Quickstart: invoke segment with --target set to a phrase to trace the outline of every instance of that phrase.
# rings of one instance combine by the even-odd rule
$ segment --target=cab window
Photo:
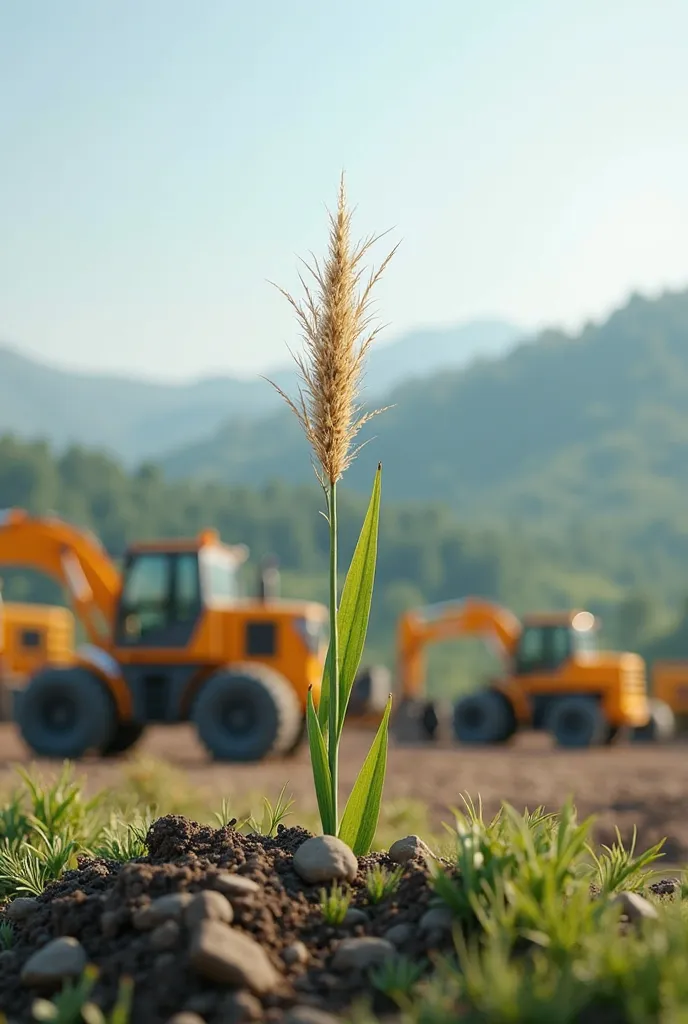
[[[571,656],[571,632],[568,626],[532,626],[524,629],[516,656],[515,663],[515,669],[517,673],[526,673],[540,671],[550,671],[557,668]]]
[[[129,566],[123,590],[121,606],[121,618],[125,620],[132,615],[136,621],[136,630],[141,637],[152,631],[177,623],[192,622],[199,614],[201,601],[197,557],[194,552],[171,555],[167,553],[145,553],[134,557]]]
[[[168,618],[170,590],[170,562],[168,556],[164,554],[152,553],[139,555],[131,562],[125,581],[122,595],[121,610],[122,617],[135,616],[142,635],[151,630],[166,625]]]

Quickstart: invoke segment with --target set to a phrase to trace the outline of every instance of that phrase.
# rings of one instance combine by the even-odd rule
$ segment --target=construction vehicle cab
[[[139,543],[127,549],[120,574],[95,537],[56,518],[33,518],[20,510],[11,510],[0,524],[0,563],[27,565],[57,577],[67,588],[92,642],[77,651],[69,665],[47,665],[15,692],[15,718],[26,743],[41,756],[78,758],[91,749],[108,756],[131,748],[148,724],[191,721],[212,757],[232,761],[258,761],[272,753],[286,754],[297,748],[303,737],[308,689],[318,699],[327,644],[327,608],[317,603],[267,598],[275,579],[268,580],[259,598],[245,598],[239,593],[238,573],[248,554],[246,547],[222,545],[215,531],[206,530],[193,539]]]
[[[622,729],[641,730],[653,717],[647,694],[645,663],[637,654],[598,651],[596,636],[597,620],[587,611],[557,612],[527,616],[521,621],[506,609],[488,601],[470,598],[405,613],[400,620],[398,638],[401,698],[397,735],[430,738],[440,734],[444,715],[457,741],[467,744],[505,743],[522,727],[549,732],[561,747],[585,747],[610,742]],[[438,702],[428,701],[424,693],[425,676],[423,658],[427,643],[462,635],[480,635],[494,642],[502,656],[503,672],[486,687],[458,699],[446,714]]]

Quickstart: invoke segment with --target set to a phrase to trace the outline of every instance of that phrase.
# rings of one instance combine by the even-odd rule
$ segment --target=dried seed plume
[[[353,448],[353,443],[362,426],[385,409],[362,413],[358,402],[365,358],[381,327],[374,326],[370,310],[372,292],[396,251],[396,245],[376,270],[371,270],[364,284],[363,259],[381,236],[371,236],[353,246],[351,239],[351,212],[347,204],[343,175],[340,182],[336,214],[330,213],[329,251],[323,265],[314,256],[311,263],[303,262],[310,284],[299,274],[305,297],[299,302],[289,292],[279,288],[295,312],[305,346],[303,354],[293,356],[301,382],[298,399],[293,400],[278,386],[269,380],[298,418],[322,471],[321,481],[324,486],[335,485],[363,445]]]

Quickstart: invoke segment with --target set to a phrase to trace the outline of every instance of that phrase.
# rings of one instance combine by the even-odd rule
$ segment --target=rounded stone
[[[80,943],[74,937],[61,937],[51,941],[31,956],[25,964],[21,972],[21,983],[28,987],[51,987],[59,984],[66,978],[75,978],[81,975],[87,964],[87,955]]]
[[[285,948],[282,955],[285,963],[289,965],[300,963],[305,964],[309,958],[309,953],[305,944],[301,941],[296,941]]]
[[[294,870],[307,883],[312,884],[342,881],[352,882],[358,871],[358,861],[352,850],[341,840],[334,836],[323,835],[309,838],[297,849],[293,859]]]
[[[333,971],[345,971],[355,969],[364,970],[378,965],[390,958],[396,956],[396,950],[393,944],[385,938],[369,937],[343,939],[336,949],[332,963]]]
[[[410,835],[400,839],[393,843],[388,852],[389,858],[395,863],[401,865],[405,865],[410,861],[417,858],[427,858],[432,856],[430,849],[424,841],[418,835]]]
[[[232,922],[234,914],[232,906],[225,895],[217,891],[209,890],[203,890],[194,896],[190,903],[184,908],[184,922],[188,928],[194,929],[204,920],[215,920],[228,924]]]

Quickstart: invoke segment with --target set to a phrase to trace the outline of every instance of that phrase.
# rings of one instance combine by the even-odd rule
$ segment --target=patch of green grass
[[[107,1017],[97,1005],[89,999],[98,977],[98,970],[94,965],[88,965],[78,982],[67,982],[59,993],[51,1000],[40,998],[33,1001],[32,1014],[35,1021],[56,1024],[129,1024],[133,994],[133,982],[128,977],[121,980],[116,1005]]]
[[[336,927],[342,924],[350,905],[351,899],[351,891],[333,883],[332,887],[329,891],[322,889],[320,893],[320,905],[323,917],[327,924],[331,926]]]
[[[658,916],[622,929],[615,894],[624,889],[649,895],[663,843],[638,853],[635,832],[627,848],[618,833],[613,844],[596,849],[591,842],[592,819],[579,822],[570,800],[555,814],[539,809],[521,814],[506,803],[492,819],[485,819],[481,806],[467,799],[446,828],[448,861],[430,865],[435,905],[450,907],[455,921],[453,954],[424,965],[398,956],[370,972],[371,985],[399,1006],[400,1024],[442,1024],[521,1021],[568,1024],[586,1018],[620,1024],[684,1024],[688,1002],[688,902],[653,900]],[[38,894],[83,854],[125,861],[144,854],[146,831],[157,813],[167,813],[163,767],[149,763],[143,776],[143,791],[157,797],[156,807],[132,803],[131,778],[120,791],[107,791],[87,799],[69,764],[56,777],[44,779],[34,772],[17,772],[18,784],[0,807],[0,898]],[[127,1024],[130,992],[125,983],[118,1006],[107,1018],[91,1000],[97,976],[90,967],[80,981],[68,986],[50,1002],[38,999],[34,1007],[35,1019],[66,1024]],[[264,800],[260,822],[248,808],[243,818],[233,815],[231,799],[215,812],[215,824],[235,822],[242,830],[273,834],[292,809],[284,786],[274,802]],[[335,927],[342,924],[352,898],[350,889],[335,885],[320,895],[323,920]],[[366,889],[371,904],[393,895],[403,870],[374,867],[366,875]],[[410,804],[382,806],[381,829],[394,824],[393,836],[422,829],[408,827],[415,809]],[[0,949],[11,948],[15,935],[11,922],[0,923]],[[363,1005],[350,1020],[373,1024],[376,1015]],[[214,818],[202,795],[196,820]],[[170,797],[187,800],[183,789]]]
[[[376,865],[366,873],[366,889],[370,903],[377,904],[395,892],[399,885],[403,872],[403,868],[399,866],[392,870],[380,865]]]

